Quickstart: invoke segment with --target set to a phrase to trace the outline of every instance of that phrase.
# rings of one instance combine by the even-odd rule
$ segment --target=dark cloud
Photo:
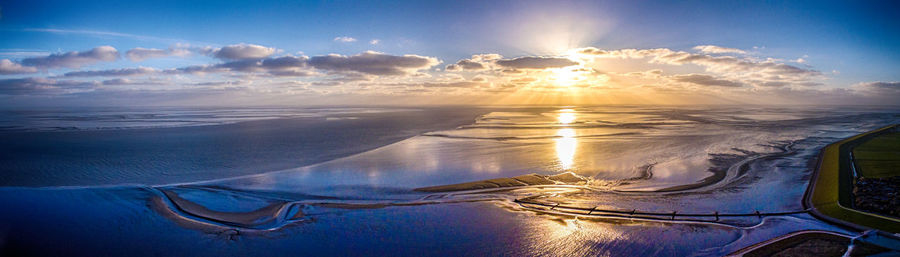
[[[317,74],[308,67],[307,63],[308,57],[283,56],[276,58],[269,58],[258,60],[254,59],[238,60],[218,64],[204,65],[198,65],[166,70],[164,72],[168,74],[192,74],[196,75],[210,73],[238,72],[251,73],[266,73],[276,76],[311,76]]]
[[[580,64],[579,63],[566,58],[548,57],[518,57],[520,58],[496,60],[496,64],[504,67],[518,69],[537,69],[558,68],[576,65]]]
[[[263,60],[261,64],[264,68],[277,70],[284,69],[301,68],[305,68],[307,65],[308,57],[303,57],[286,56],[282,57],[267,59]]]
[[[132,76],[152,74],[160,71],[153,68],[141,67],[138,68],[127,68],[106,70],[84,71],[69,72],[64,74],[65,77],[92,77],[115,76]]]
[[[755,83],[755,85],[763,87],[783,87],[788,85],[791,84],[787,82],[775,81],[770,81],[766,82],[763,82]]]
[[[220,59],[229,60],[239,60],[262,59],[272,55],[276,52],[276,49],[252,44],[245,44],[241,44],[231,45],[223,47],[214,51],[213,52],[213,56]]]
[[[132,84],[132,81],[128,79],[121,78],[117,78],[117,79],[106,80],[101,83],[104,85],[127,85]]]
[[[215,65],[215,67],[224,69],[226,71],[251,72],[261,72],[266,70],[261,67],[262,60],[240,60],[238,61],[233,61]]]
[[[421,69],[426,69],[431,67],[440,63],[436,58],[414,55],[410,55],[396,56],[372,51],[368,51],[357,55],[347,56],[333,54],[324,56],[314,56],[309,59],[309,64],[317,69],[332,71],[348,71],[359,72],[374,75],[405,75]]]
[[[267,73],[274,76],[285,77],[305,77],[318,75],[318,73],[308,70],[271,70]]]
[[[118,76],[131,76],[158,73],[171,74],[199,74],[232,72],[255,73],[265,73],[275,76],[290,76],[294,77],[316,75],[315,69],[334,72],[355,72],[370,75],[402,75],[409,74],[421,69],[426,69],[438,64],[439,62],[436,58],[413,55],[398,56],[369,51],[357,55],[349,56],[334,55],[318,56],[311,58],[305,57],[285,56],[274,58],[256,58],[269,53],[257,54],[250,53],[258,50],[246,50],[259,48],[255,45],[238,45],[225,47],[214,52],[218,55],[226,55],[228,61],[217,64],[199,65],[163,70],[162,71],[150,68],[130,68],[90,71],[80,71],[65,73],[65,77]],[[159,51],[149,51],[157,54],[164,54]]]
[[[275,58],[266,59],[261,62],[261,68],[265,69],[270,74],[276,76],[302,77],[315,75],[315,72],[310,70],[307,64],[308,58],[304,56],[301,57],[287,56]]]
[[[885,93],[900,94],[900,82],[896,81],[892,82],[884,82],[878,81],[876,82],[871,82],[861,83],[854,86],[859,89],[870,92],[879,93]]]
[[[134,61],[141,61],[146,59],[166,57],[171,55],[170,51],[161,49],[152,49],[142,48],[138,47],[127,51],[126,56],[129,60]]]
[[[100,83],[92,81],[83,82],[81,81],[64,81],[42,78],[22,78],[18,79],[8,79],[0,80],[0,95],[34,95],[57,94],[65,93],[67,89],[88,89],[100,85]]]
[[[226,72],[228,71],[228,69],[217,67],[217,65],[193,65],[195,66],[190,66],[171,69],[164,70],[163,72],[167,74],[188,74],[197,75],[209,73]]]
[[[482,63],[466,59],[458,61],[456,64],[453,64],[449,65],[445,68],[449,71],[475,70],[483,70],[487,68],[486,65],[482,64]]]
[[[589,55],[604,55],[608,53],[607,51],[592,47],[586,47],[588,48],[584,48],[577,50],[577,53]]]
[[[865,84],[868,86],[876,88],[889,89],[900,90],[900,82],[872,82]]]
[[[520,74],[524,74],[525,72],[521,70],[515,69],[505,69],[500,71],[503,73],[508,74],[516,74],[516,75]]]
[[[316,74],[311,68],[328,71],[344,72],[350,71],[373,75],[401,75],[410,73],[420,69],[429,68],[439,63],[435,58],[412,55],[396,56],[373,52],[366,52],[361,54],[352,56],[331,55],[308,58],[304,56],[299,57],[291,56],[286,56],[274,58],[236,60],[218,64],[192,66],[166,70],[168,74],[197,74],[227,72],[253,72],[266,73],[276,76],[311,76]]]
[[[236,61],[215,65],[214,68],[227,71],[250,72],[264,72],[278,76],[309,76],[315,74],[315,73],[309,70],[307,63],[308,58],[304,57],[284,56],[285,57],[271,58],[260,60],[244,60]]]
[[[741,87],[745,85],[739,82],[722,79],[719,79],[713,76],[701,74],[688,74],[686,75],[677,75],[673,76],[673,79],[680,82],[684,82],[691,83],[699,85],[707,86],[730,87]]]
[[[99,62],[111,62],[117,60],[119,56],[118,50],[110,46],[100,46],[87,51],[79,52],[75,51],[64,53],[54,54],[44,57],[27,58],[22,60],[22,65],[31,66],[43,69],[60,67],[75,68]]]
[[[21,64],[15,63],[7,59],[2,59],[0,62],[0,75],[19,74],[32,73],[37,72],[37,69],[33,67],[23,66]]]

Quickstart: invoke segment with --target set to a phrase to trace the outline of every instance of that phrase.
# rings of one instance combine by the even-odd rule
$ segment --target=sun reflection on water
[[[562,109],[561,111],[560,109],[557,119],[560,123],[565,124],[570,124],[576,120],[576,117],[573,109]]]
[[[556,131],[558,132],[555,134],[561,138],[555,139],[556,143],[556,152],[560,165],[563,170],[570,170],[574,162],[574,158],[576,150],[577,141],[576,136],[576,131],[571,128],[563,128]],[[561,124],[570,124],[575,121],[577,117],[572,109],[564,109],[559,112],[557,119]]]

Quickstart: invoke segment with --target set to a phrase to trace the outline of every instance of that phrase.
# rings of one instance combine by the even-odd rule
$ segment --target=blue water
[[[366,115],[358,113],[327,114],[316,117],[287,117],[205,126],[85,130],[48,132],[35,128],[0,133],[0,137],[15,138],[19,146],[2,148],[17,157],[2,160],[19,165],[6,170],[0,194],[0,241],[5,252],[29,255],[188,255],[192,256],[371,255],[510,255],[719,256],[791,231],[819,229],[855,234],[803,214],[729,219],[721,222],[668,221],[598,217],[534,208],[513,202],[525,198],[550,203],[611,209],[690,213],[747,213],[803,210],[801,202],[817,153],[823,146],[849,136],[900,121],[900,110],[862,107],[823,108],[606,106],[602,107],[558,107],[392,110]],[[529,174],[553,175],[570,171],[587,179],[584,183],[442,193],[417,192],[415,188]],[[84,159],[46,158],[67,155],[52,144],[58,139],[80,151],[103,151],[104,162],[141,163],[135,166],[98,165]],[[216,142],[246,135],[274,138],[249,144],[220,144]],[[114,138],[102,147],[76,148],[108,136]],[[302,162],[295,159],[317,151],[329,154]],[[293,131],[303,131],[307,137],[278,140]],[[168,150],[188,159],[163,158]],[[152,149],[118,154],[128,147]],[[315,146],[313,150],[291,148],[305,144]],[[160,171],[173,172],[171,176],[159,176]],[[208,154],[212,150],[231,154]],[[264,166],[275,161],[282,166]]]

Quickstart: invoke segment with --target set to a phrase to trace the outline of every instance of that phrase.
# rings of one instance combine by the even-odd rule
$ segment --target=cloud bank
[[[64,53],[54,54],[44,57],[39,57],[27,58],[22,60],[22,65],[35,67],[39,69],[59,68],[61,67],[72,68],[76,68],[100,62],[110,62],[118,60],[119,55],[118,51],[112,46],[100,46],[87,51],[80,52],[75,51]]]
[[[656,99],[662,103],[683,102],[691,103],[765,100],[769,103],[814,103],[822,99],[844,102],[891,103],[900,97],[900,82],[870,81],[847,85],[834,84],[829,78],[837,73],[822,73],[806,63],[769,58],[735,48],[711,45],[702,45],[684,50],[661,48],[637,49],[604,49],[592,47],[573,49],[559,55],[533,55],[505,57],[497,53],[483,53],[449,62],[443,69],[435,67],[443,62],[435,57],[410,54],[393,54],[371,51],[348,55],[332,54],[304,56],[301,52],[286,54],[274,47],[242,43],[220,47],[176,45],[163,49],[137,47],[127,51],[123,56],[132,62],[118,62],[126,67],[83,71],[83,67],[119,60],[119,53],[113,46],[101,46],[85,51],[75,51],[21,59],[0,59],[0,92],[0,98],[34,96],[46,97],[91,95],[97,97],[104,95],[138,95],[142,92],[165,91],[172,95],[182,92],[237,92],[248,97],[258,94],[269,99],[301,95],[310,97],[355,96],[370,98],[403,96],[436,99],[428,103],[458,103],[440,99],[519,99],[525,102],[535,99],[602,99],[609,102],[584,101],[588,103],[628,103],[634,99]],[[135,62],[172,56],[164,63],[185,63],[168,67],[127,67]]]

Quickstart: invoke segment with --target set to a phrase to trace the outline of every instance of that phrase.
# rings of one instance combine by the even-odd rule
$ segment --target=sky
[[[900,4],[890,1],[383,1],[0,1],[0,107],[77,106],[234,106],[311,105],[493,105],[716,104],[851,104],[900,105],[900,20],[895,17]]]

